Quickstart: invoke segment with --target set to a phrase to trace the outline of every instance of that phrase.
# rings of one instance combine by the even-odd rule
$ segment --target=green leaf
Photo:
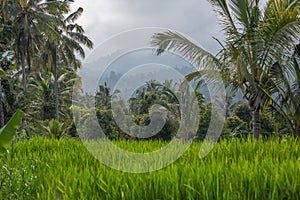
[[[1,68],[0,69],[0,78],[6,76],[6,75],[5,71]]]
[[[4,152],[2,150],[6,149],[6,150],[10,148],[10,143],[16,133],[18,129],[22,119],[23,113],[21,110],[18,110],[10,120],[4,127],[0,129],[0,149],[1,149],[0,153]]]

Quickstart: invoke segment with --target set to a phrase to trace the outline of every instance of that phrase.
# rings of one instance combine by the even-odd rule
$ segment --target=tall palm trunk
[[[22,54],[21,56],[21,61],[20,65],[21,63],[22,73],[22,83],[23,91],[26,91],[26,71],[25,67],[24,58]]]
[[[59,104],[58,93],[57,76],[57,62],[56,57],[57,55],[56,50],[56,46],[57,45],[53,44],[52,49],[52,54],[53,68],[54,84],[55,101],[55,119],[58,120],[59,120]]]
[[[261,109],[257,108],[255,110],[254,108],[253,115],[253,138],[255,139],[259,139],[259,135],[261,128],[260,112],[260,110]]]
[[[3,127],[5,122],[4,121],[4,111],[3,102],[2,87],[1,78],[0,80],[0,128],[1,128]]]
[[[298,121],[297,120],[293,120],[293,129],[292,134],[294,138],[298,138],[300,135],[300,124],[296,122]]]
[[[26,96],[26,73],[24,56],[23,55],[21,50],[19,53],[20,59],[20,63],[22,71],[22,81],[23,95]],[[23,119],[20,125],[20,129],[23,129],[25,127],[25,123]],[[24,106],[22,106],[22,109],[24,109]]]
[[[293,133],[294,138],[298,138],[300,134],[300,127],[296,128],[294,135]]]

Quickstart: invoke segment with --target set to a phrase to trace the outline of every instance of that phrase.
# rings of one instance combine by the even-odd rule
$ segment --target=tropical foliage
[[[124,110],[125,102],[120,101],[116,109],[129,113],[131,118],[125,120],[118,116],[124,128],[120,129],[114,121],[111,100],[118,95],[118,90],[111,95],[110,89],[106,84],[100,85],[95,97],[95,105],[89,105],[78,107],[72,105],[72,93],[74,89],[74,83],[81,79],[75,71],[81,66],[77,55],[85,57],[84,47],[92,48],[93,44],[88,37],[84,35],[84,29],[76,22],[83,12],[82,7],[71,12],[70,6],[73,1],[51,0],[18,0],[6,1],[2,0],[1,4],[0,77],[0,127],[4,125],[18,109],[23,109],[24,117],[21,127],[21,135],[28,138],[37,135],[51,135],[55,132],[54,137],[68,135],[77,136],[75,125],[72,118],[72,109],[86,109],[86,114],[95,109],[100,122],[111,139],[131,138],[124,131],[124,129],[134,132],[133,123],[143,127],[150,123],[150,112],[153,105],[159,104],[168,110],[167,123],[162,131],[156,138],[171,139],[176,133],[182,116],[177,98],[179,94],[172,92],[176,86],[170,80],[160,84],[155,80],[145,83],[144,87],[138,89],[129,101],[129,110]],[[152,44],[157,47],[157,53],[160,54],[167,50],[179,53],[193,64],[200,68],[187,76],[188,80],[197,80],[199,88],[203,82],[202,75],[209,70],[216,70],[221,73],[228,91],[235,95],[236,91],[242,92],[249,105],[242,104],[234,106],[232,97],[227,95],[225,128],[222,137],[246,135],[252,130],[256,139],[259,132],[265,136],[286,134],[299,135],[300,125],[298,85],[299,73],[299,46],[295,45],[299,35],[299,1],[292,1],[270,0],[264,4],[258,0],[210,0],[225,34],[224,42],[217,40],[221,46],[220,52],[215,56],[204,50],[182,35],[175,32],[158,33],[153,36]],[[203,139],[209,126],[211,114],[211,105],[199,91],[194,91],[198,99],[200,124],[198,129],[196,138]],[[58,127],[63,130],[57,134],[52,127]],[[81,124],[89,123],[83,118]]]
[[[279,61],[273,64],[270,71],[270,75],[272,82],[268,85],[268,89],[273,95],[272,107],[283,117],[288,124],[291,129],[293,135],[296,137],[300,136],[300,90],[300,44],[295,46],[295,51],[285,62]]]
[[[75,12],[71,12],[70,4],[74,1],[64,0],[17,0],[7,1],[3,0],[1,3],[1,46],[0,50],[1,58],[1,69],[0,86],[1,90],[0,115],[0,126],[2,127],[12,114],[19,108],[25,112],[24,119],[20,127],[25,131],[26,137],[30,137],[41,131],[35,129],[46,121],[51,121],[54,117],[57,123],[67,124],[67,129],[74,127],[70,108],[71,104],[71,98],[74,82],[79,79],[76,70],[81,67],[77,55],[85,58],[84,47],[92,48],[93,44],[89,38],[84,35],[84,30],[76,21],[83,12],[83,8],[78,8]]]
[[[155,80],[145,82],[143,86],[138,87],[127,102],[119,97],[120,91],[112,91],[108,84],[99,85],[95,95],[81,93],[80,77],[76,72],[81,66],[80,58],[85,58],[85,48],[92,48],[93,44],[77,21],[83,12],[82,7],[71,11],[72,0],[0,0],[0,199],[264,199],[300,199],[299,166],[300,153],[299,140],[292,138],[300,136],[300,43],[300,14],[300,0],[208,0],[216,14],[225,37],[224,41],[216,40],[220,45],[220,50],[216,55],[212,55],[183,35],[172,31],[155,34],[151,41],[158,55],[166,51],[171,51],[179,54],[196,66],[198,70],[187,75],[187,80],[196,82],[196,88],[193,92],[184,84],[175,84],[171,79],[162,83]],[[163,149],[171,140],[177,145],[181,145],[192,139],[196,140],[178,160],[162,170],[141,174],[132,174],[120,172],[103,165],[90,154],[79,139],[96,144],[104,141],[99,136],[99,124],[106,137],[118,147],[136,153],[147,153]],[[216,125],[211,122],[211,116],[218,116],[213,111],[213,104],[200,92],[203,85],[214,84],[216,80],[205,81],[211,71],[220,73],[226,88],[225,122],[222,134],[215,147],[205,158],[199,160],[199,149],[205,146],[201,141],[205,139],[208,128]],[[163,120],[163,125],[157,133],[148,137],[139,137],[144,127],[161,124]],[[119,72],[111,71],[108,82],[116,82],[120,76]],[[112,149],[102,147],[101,151],[109,155]],[[199,127],[188,126],[199,118]],[[237,102],[234,96],[241,93],[244,97]],[[77,98],[73,98],[73,91],[80,93]],[[125,162],[112,157],[122,166]],[[98,120],[89,120],[95,113]],[[187,112],[186,107],[194,107],[191,112]],[[161,160],[155,160],[154,165],[160,165]],[[187,98],[191,93],[196,95],[191,98]],[[252,132],[255,139],[248,137]],[[163,153],[159,159],[165,158]],[[160,118],[152,117],[158,114]],[[199,108],[193,106],[197,103]],[[182,128],[183,121],[186,126]]]
[[[300,25],[299,10],[300,2],[296,0],[289,1],[281,0],[271,0],[267,1],[266,5],[262,6],[263,1],[255,0],[208,0],[214,9],[225,36],[224,42],[217,40],[221,46],[220,52],[215,56],[205,50],[184,36],[176,32],[171,31],[163,33],[158,33],[153,36],[152,44],[157,48],[158,55],[168,50],[176,52],[180,54],[194,65],[198,66],[199,70],[192,73],[186,77],[190,80],[199,78],[207,69],[215,70],[221,73],[224,78],[225,83],[233,86],[232,89],[239,89],[244,93],[244,97],[248,100],[250,106],[253,112],[253,137],[258,138],[261,127],[260,123],[261,121],[260,116],[265,104],[269,102],[272,95],[266,91],[266,85],[270,84],[269,79],[271,69],[274,63],[285,60],[285,57],[294,53],[291,50],[294,45],[295,41],[299,40]]]

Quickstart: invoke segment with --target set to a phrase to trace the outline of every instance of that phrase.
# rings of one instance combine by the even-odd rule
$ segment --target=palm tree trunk
[[[52,55],[53,67],[54,83],[55,102],[55,119],[58,120],[59,120],[59,104],[58,93],[57,76],[57,64],[56,55],[57,57],[56,52],[56,45],[54,44],[52,48]]]
[[[299,137],[300,133],[300,126],[296,121],[295,119],[293,122],[293,130],[292,134],[294,138],[295,138]]]
[[[2,87],[1,78],[0,80],[0,127],[1,129],[4,125],[4,111],[3,102]]]
[[[229,106],[228,102],[227,101],[225,104],[225,120],[230,116],[229,111],[230,113]]]
[[[257,108],[253,111],[253,138],[255,139],[259,139],[259,135],[261,128],[260,114],[260,110],[261,109]]]
[[[26,74],[25,67],[24,58],[22,54],[21,57],[21,61],[22,75],[22,81],[23,91],[27,90],[26,89]]]
[[[295,132],[293,136],[295,137],[293,138],[298,138],[300,134],[300,127],[298,127]]]

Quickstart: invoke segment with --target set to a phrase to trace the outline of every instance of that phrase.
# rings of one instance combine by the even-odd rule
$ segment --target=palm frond
[[[83,8],[79,7],[76,11],[72,13],[64,20],[66,24],[67,23],[72,23],[76,21],[82,14],[83,12]]]
[[[262,53],[261,65],[265,64],[271,66],[276,59],[282,57],[282,55],[291,55],[293,50],[291,47],[294,46],[294,42],[300,39],[300,34],[299,36],[300,28],[300,19],[298,13],[300,2],[299,0],[287,1],[273,0],[269,1],[264,11],[264,17],[262,22],[260,28],[264,37],[265,47]]]
[[[233,14],[238,21],[238,23],[239,23],[245,27],[250,27],[252,18],[251,9],[252,9],[250,5],[251,1],[247,0],[231,0],[230,3],[230,7],[232,11]]]
[[[223,30],[229,33],[232,32],[236,32],[237,30],[236,26],[230,12],[230,10],[228,6],[227,0],[208,0],[209,2],[212,6],[216,15],[220,22],[220,25],[223,26]]]
[[[183,58],[187,60],[200,69],[208,68],[213,67],[211,68],[216,68],[216,65],[218,65],[218,59],[214,56],[188,39],[182,35],[176,32],[167,31],[169,32],[160,33],[156,33],[152,38],[151,45],[157,48],[156,52],[158,56],[159,55],[163,53],[165,51],[171,51],[177,53],[179,53]]]

